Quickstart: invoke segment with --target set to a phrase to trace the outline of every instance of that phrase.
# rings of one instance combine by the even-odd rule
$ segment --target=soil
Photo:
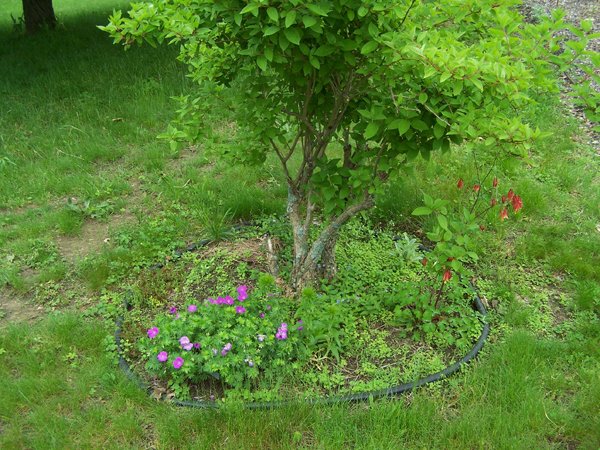
[[[44,313],[43,307],[34,305],[25,299],[13,292],[7,289],[0,289],[0,329],[7,327],[10,324],[16,322],[25,322],[30,323],[41,317]]]

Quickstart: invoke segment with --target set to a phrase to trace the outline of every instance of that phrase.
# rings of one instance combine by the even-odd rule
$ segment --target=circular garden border
[[[411,382],[383,389],[361,393],[301,400],[287,400],[263,402],[254,402],[244,403],[244,407],[251,409],[268,409],[302,403],[320,405],[366,401],[371,399],[388,398],[394,397],[424,385],[441,380],[459,371],[462,366],[474,359],[482,348],[490,332],[490,324],[485,322],[482,331],[477,341],[470,351],[460,360],[440,371]],[[131,369],[128,363],[122,356],[121,335],[123,316],[119,316],[116,321],[115,342],[119,357],[118,364],[127,377],[133,381],[150,395],[150,389]],[[176,406],[206,409],[212,409],[221,407],[217,402],[211,402],[194,400],[189,401],[174,400],[170,402]],[[176,257],[180,257],[185,252],[194,251],[207,245],[210,240],[203,240],[195,244],[188,245],[185,249],[175,250]],[[476,294],[473,307],[485,317],[488,313],[480,298]],[[150,267],[154,270],[164,267],[164,263],[158,263]],[[129,308],[128,296],[126,296],[124,303],[124,310]]]

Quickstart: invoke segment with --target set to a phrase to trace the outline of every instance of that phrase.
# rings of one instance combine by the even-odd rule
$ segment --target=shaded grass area
[[[0,336],[2,383],[0,387],[0,447],[5,448],[123,447],[268,448],[432,448],[556,448],[597,448],[600,421],[596,413],[600,394],[597,381],[598,366],[585,342],[575,340],[558,343],[551,339],[540,339],[522,330],[514,330],[502,342],[486,349],[485,356],[459,376],[446,382],[443,389],[424,389],[394,402],[384,401],[366,404],[313,407],[303,405],[271,411],[243,411],[234,407],[218,411],[179,409],[151,401],[116,369],[104,351],[106,329],[97,323],[82,320],[79,316],[58,314],[31,328],[12,326]]]
[[[493,336],[478,361],[461,375],[395,402],[313,408],[305,405],[270,412],[178,410],[150,400],[122,376],[104,349],[110,346],[110,325],[85,319],[78,313],[55,314],[34,326],[15,324],[0,333],[0,448],[114,447],[281,448],[597,448],[600,444],[599,330],[600,286],[600,179],[596,152],[582,142],[574,120],[564,118],[557,100],[545,98],[538,107],[525,113],[534,124],[555,134],[537,144],[528,163],[505,157],[496,161],[502,188],[512,187],[522,195],[525,206],[520,216],[481,234],[479,288],[492,305]],[[72,0],[54,2],[61,25],[58,32],[29,37],[13,33],[8,11],[18,14],[20,1],[12,0],[0,5],[0,284],[8,286],[0,295],[28,299],[48,309],[80,309],[96,303],[103,290],[205,233],[215,233],[229,222],[284,212],[285,187],[273,160],[261,168],[241,167],[207,156],[236,139],[223,122],[224,113],[215,105],[214,132],[197,147],[174,151],[154,137],[164,130],[174,106],[170,98],[189,87],[184,68],[174,61],[174,49],[137,48],[125,53],[94,27],[125,3],[105,0],[84,7]],[[371,218],[395,223],[399,230],[418,231],[422,226],[409,215],[421,203],[422,193],[456,199],[456,178],[474,179],[473,152],[460,148],[447,155],[435,155],[431,164],[417,161],[391,181],[388,193],[380,198]],[[79,239],[95,223],[110,223],[110,232],[82,258],[68,259],[63,245],[65,237]],[[80,209],[69,208],[68,197],[76,197]]]

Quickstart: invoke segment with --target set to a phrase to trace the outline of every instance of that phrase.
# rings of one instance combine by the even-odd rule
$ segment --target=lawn
[[[490,309],[491,337],[476,361],[452,378],[394,400],[316,407],[302,404],[270,411],[253,411],[232,407],[208,411],[178,408],[151,399],[123,375],[115,363],[113,339],[115,310],[110,300],[120,288],[181,246],[221,231],[224,224],[284,215],[286,187],[274,159],[259,167],[240,166],[214,156],[224,148],[237,144],[226,110],[214,105],[211,131],[197,147],[173,149],[155,137],[165,129],[176,105],[170,99],[190,87],[184,66],[176,62],[174,48],[133,48],[126,53],[95,26],[105,24],[112,9],[126,7],[126,2],[103,0],[86,6],[72,0],[55,1],[60,29],[28,38],[15,30],[10,15],[20,15],[19,1],[10,0],[0,5],[0,380],[0,448],[535,448],[596,448],[600,447],[600,150],[591,146],[586,134],[556,96],[542,95],[537,105],[522,113],[533,125],[553,134],[537,143],[526,161],[507,156],[496,162],[501,183],[520,192],[525,206],[521,214],[482,234],[476,284]],[[390,222],[399,230],[414,231],[421,226],[410,213],[421,204],[422,194],[455,197],[457,178],[474,178],[473,154],[480,156],[478,147],[433,156],[430,163],[417,159],[403,176],[390,180],[387,194],[378,199],[370,220]]]

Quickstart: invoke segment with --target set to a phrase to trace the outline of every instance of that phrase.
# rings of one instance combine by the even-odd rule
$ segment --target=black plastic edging
[[[460,360],[440,371],[422,378],[415,381],[384,389],[373,391],[342,396],[324,397],[312,399],[306,399],[243,403],[247,409],[269,409],[303,403],[315,405],[324,405],[340,403],[356,402],[382,398],[391,398],[412,390],[418,387],[441,380],[459,371],[462,366],[474,359],[482,348],[490,332],[490,324],[485,322],[482,331],[477,341],[471,350]],[[132,370],[122,355],[121,340],[121,329],[124,317],[120,316],[116,319],[115,341],[119,357],[118,364],[128,378],[135,382],[138,386],[150,394],[150,388],[144,384]],[[176,400],[169,402],[176,406],[206,409],[212,409],[219,408],[219,404],[215,402],[197,401],[182,401]],[[183,250],[176,251],[177,257],[187,251],[193,251],[206,245],[210,241],[204,240],[196,244],[191,244]],[[487,312],[480,298],[476,296],[474,300],[474,307],[485,317]],[[159,263],[150,268],[154,269],[161,268],[165,264]],[[126,297],[124,306],[127,311],[128,301]]]

